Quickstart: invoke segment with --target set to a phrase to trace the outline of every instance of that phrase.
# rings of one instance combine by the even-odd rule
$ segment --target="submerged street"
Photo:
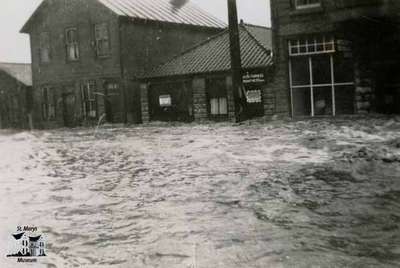
[[[228,123],[196,125],[177,124],[173,126],[160,123],[127,128],[103,126],[98,129],[88,128],[25,132],[0,131],[0,244],[7,245],[17,226],[37,226],[45,237],[47,257],[39,258],[35,267],[180,267],[186,268],[285,267],[400,267],[400,118],[360,118],[295,121],[279,121],[266,123],[253,121],[237,125]],[[0,267],[21,267],[15,259],[5,258],[8,253],[7,246],[1,246]]]

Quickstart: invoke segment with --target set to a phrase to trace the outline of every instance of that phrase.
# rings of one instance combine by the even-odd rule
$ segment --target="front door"
[[[75,108],[75,100],[76,102],[75,95],[72,93],[65,93],[62,95],[63,111],[64,126],[68,127],[72,127],[74,126]]]

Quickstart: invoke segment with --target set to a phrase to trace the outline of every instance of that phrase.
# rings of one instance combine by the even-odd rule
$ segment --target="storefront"
[[[230,71],[229,40],[229,33],[225,31],[172,59],[168,62],[160,66],[141,79],[142,121],[199,121],[203,120],[220,121],[231,120],[234,116],[234,110],[232,86],[232,81]],[[262,27],[242,24],[240,28],[243,75],[243,88],[240,95],[246,103],[242,112],[249,118],[263,116],[265,107],[264,94],[268,87],[268,77],[272,64],[271,51],[267,49],[267,45],[257,40],[252,31],[256,27],[258,32],[264,32],[267,37],[271,36],[270,29]]]

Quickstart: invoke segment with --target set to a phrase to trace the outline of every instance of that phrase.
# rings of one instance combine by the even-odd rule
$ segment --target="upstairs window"
[[[49,63],[50,61],[50,36],[49,32],[42,32],[40,35],[39,54],[41,64],[42,63]]]
[[[87,119],[95,119],[97,116],[97,104],[95,94],[96,88],[96,84],[94,80],[90,81],[85,84],[81,85],[82,105],[83,116]]]
[[[79,60],[79,48],[78,37],[78,33],[76,28],[69,28],[65,30],[66,42],[66,48],[67,60],[71,61],[75,61]]]
[[[108,27],[107,23],[100,23],[95,25],[95,37],[96,53],[98,57],[105,57],[109,55],[110,53],[110,47],[109,36]]]
[[[302,9],[313,8],[320,7],[321,5],[321,1],[319,0],[295,0],[295,8],[298,9]]]

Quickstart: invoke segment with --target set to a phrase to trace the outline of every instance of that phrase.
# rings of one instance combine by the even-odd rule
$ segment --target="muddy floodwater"
[[[0,267],[24,267],[15,259],[7,258],[9,241],[17,226],[36,226],[45,237],[47,257],[39,258],[33,267],[160,267],[164,268],[309,267],[400,267],[400,120],[396,118],[348,119],[261,123],[249,122],[242,124],[167,125],[157,124],[130,128],[103,126],[96,132],[93,128],[26,132],[0,131]]]

